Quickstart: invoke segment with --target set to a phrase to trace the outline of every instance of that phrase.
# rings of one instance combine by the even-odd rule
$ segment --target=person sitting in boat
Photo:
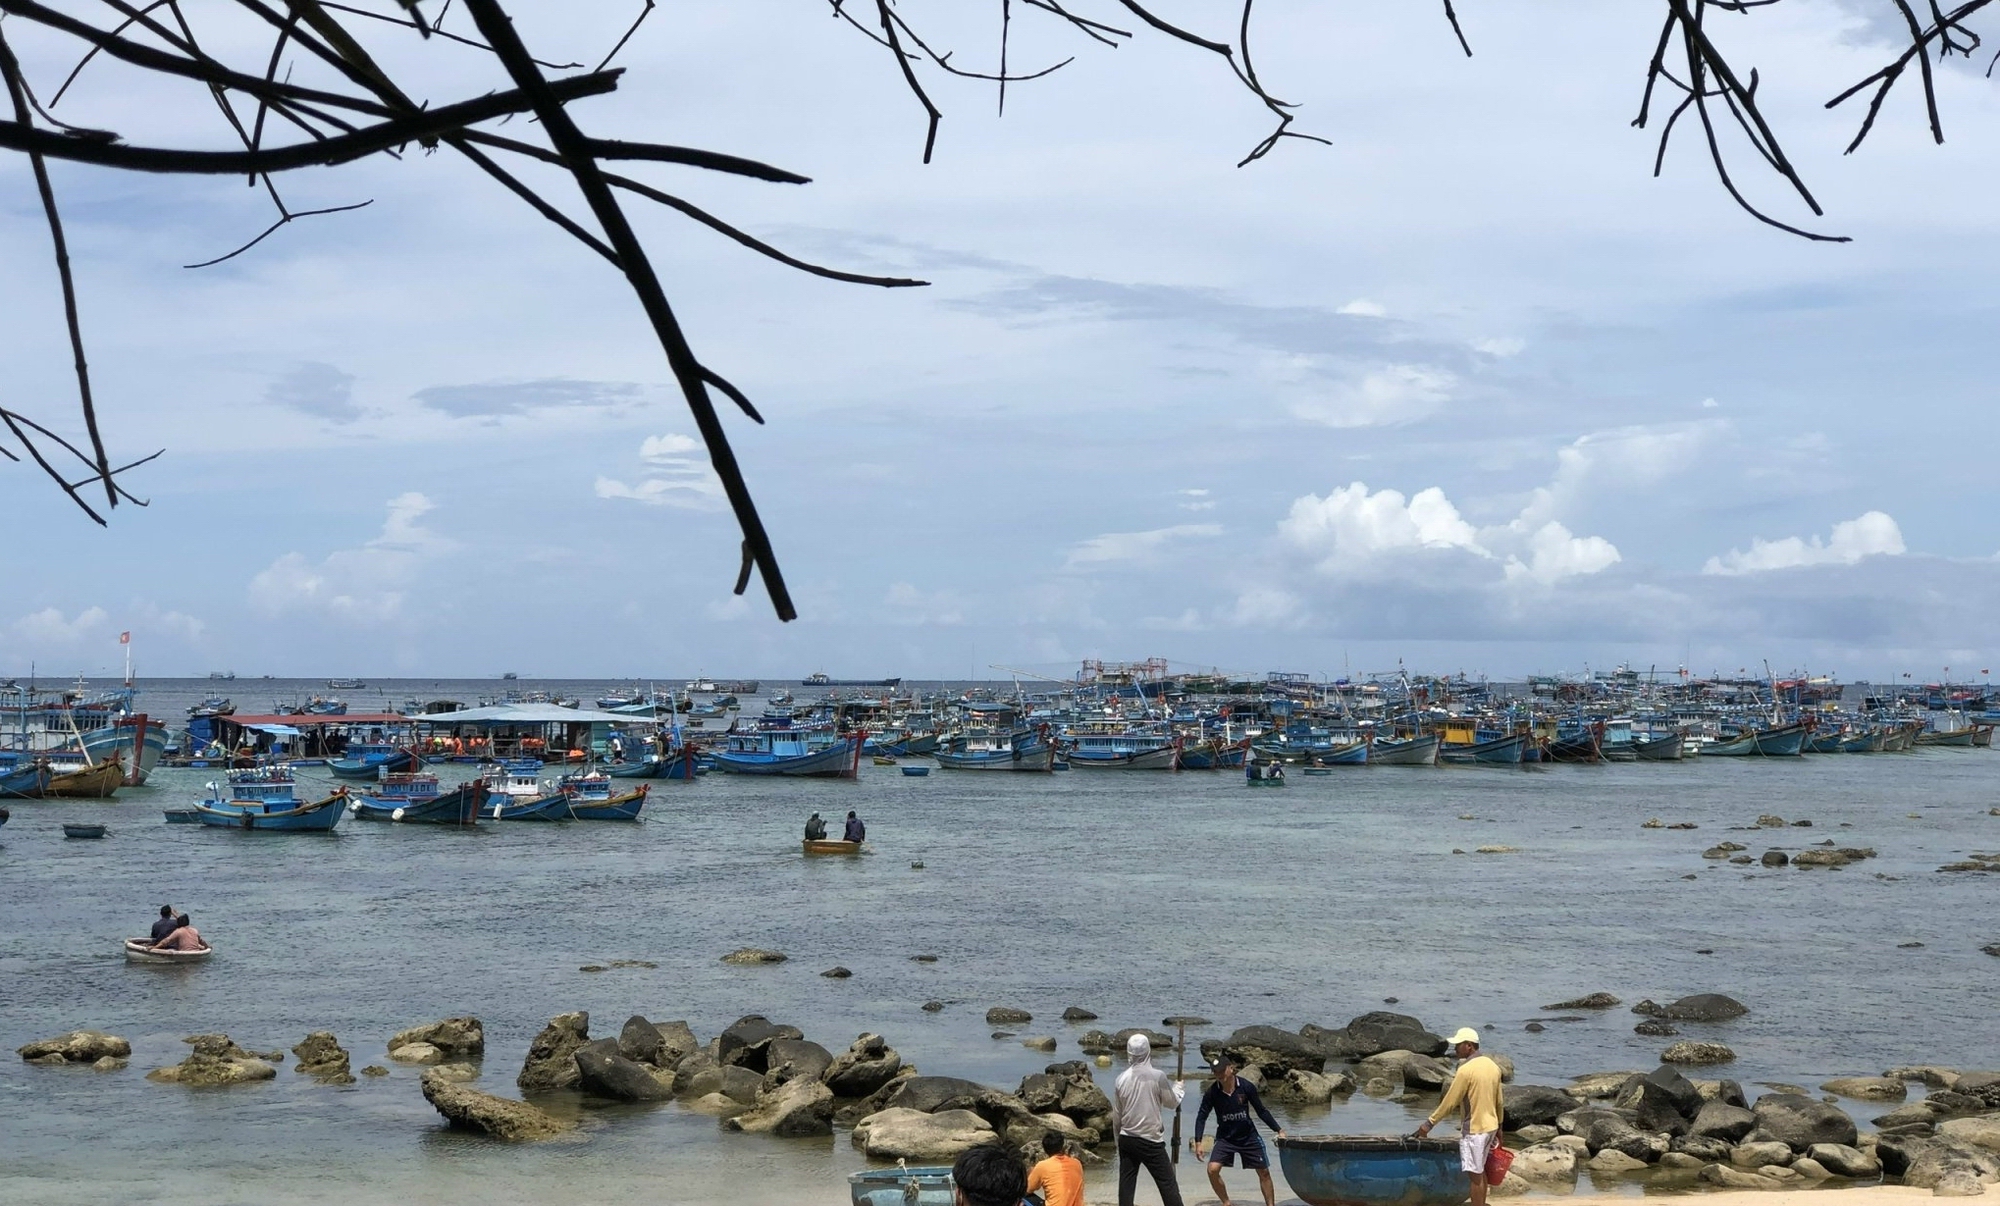
[[[152,924],[150,935],[151,942],[157,944],[174,932],[182,924],[170,905],[161,905],[159,918]]]
[[[846,819],[843,840],[858,843],[864,841],[866,835],[865,826],[855,811],[850,810]]]
[[[192,925],[188,914],[182,913],[176,919],[176,928],[163,939],[155,942],[149,949],[156,951],[177,951],[194,952],[208,949],[208,945]]]
[[[818,812],[814,812],[808,819],[805,825],[804,836],[806,840],[812,841],[825,840],[828,828]]]
[[[1265,777],[1269,779],[1282,781],[1285,777],[1282,762],[1273,762],[1266,772]]]

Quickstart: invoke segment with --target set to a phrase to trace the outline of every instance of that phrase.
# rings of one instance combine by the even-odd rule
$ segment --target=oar
[[[1185,1067],[1185,1037],[1187,1025],[1206,1025],[1206,1019],[1179,1015],[1163,1019],[1162,1025],[1171,1025],[1177,1028],[1176,1048],[1177,1056],[1176,1080],[1178,1084],[1184,1077]],[[1177,1102],[1176,1113],[1172,1129],[1173,1162],[1179,1164],[1182,1141],[1182,1104]]]

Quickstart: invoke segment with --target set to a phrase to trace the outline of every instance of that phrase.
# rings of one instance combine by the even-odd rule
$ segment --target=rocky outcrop
[[[1524,1148],[1517,1152],[1509,1176],[1532,1184],[1553,1185],[1573,1182],[1577,1178],[1578,1164],[1577,1154],[1570,1147],[1543,1143]]]
[[[737,1020],[718,1037],[717,1059],[722,1064],[746,1067],[761,1075],[770,1069],[769,1050],[771,1042],[782,1039],[803,1040],[803,1032],[792,1026],[773,1023],[761,1015],[748,1015]]]
[[[1033,1015],[1028,1011],[1012,1007],[996,1006],[988,1010],[985,1016],[988,1025],[1012,1025],[1025,1024],[1033,1020]]]
[[[528,1103],[501,1098],[468,1088],[441,1075],[438,1069],[429,1069],[423,1075],[420,1082],[422,1094],[453,1127],[473,1131],[511,1142],[535,1141],[558,1137],[573,1126]]]
[[[1718,1139],[1733,1144],[1743,1140],[1757,1125],[1757,1117],[1752,1111],[1719,1101],[1711,1101],[1703,1104],[1689,1128],[1689,1133],[1696,1136]]]
[[[621,1054],[621,1040],[608,1038],[586,1043],[571,1054],[576,1073],[576,1087],[589,1095],[613,1100],[633,1102],[664,1101],[674,1095],[675,1079],[673,1072],[664,1073]]]
[[[868,1155],[877,1159],[931,1162],[950,1161],[974,1146],[999,1143],[999,1136],[985,1120],[971,1110],[954,1110],[933,1114],[905,1108],[890,1108],[865,1117],[855,1125],[851,1141]]]
[[[1907,1096],[1907,1085],[1902,1079],[1887,1077],[1844,1077],[1826,1081],[1820,1087],[1822,1091],[1845,1097],[1872,1102],[1903,1101]]]
[[[449,1062],[482,1058],[484,1053],[483,1025],[477,1017],[459,1016],[403,1030],[392,1036],[386,1045],[389,1056],[400,1059],[398,1049],[417,1043],[427,1044],[437,1052],[435,1059],[407,1060],[402,1062]]]
[[[1600,991],[1569,1000],[1541,1006],[1545,1012],[1559,1012],[1583,1009],[1595,1010],[1612,1008],[1622,1003],[1619,998],[1607,992]]]
[[[1583,1074],[1572,1078],[1572,1083],[1564,1091],[1577,1100],[1591,1100],[1616,1097],[1629,1082],[1644,1074],[1639,1072],[1617,1071],[1606,1071]]]
[[[317,1031],[308,1035],[291,1049],[296,1061],[295,1068],[298,1073],[314,1076],[326,1084],[352,1084],[355,1079],[350,1070],[350,1053],[339,1046],[335,1035],[329,1031]]]
[[[1334,1096],[1352,1093],[1356,1087],[1355,1078],[1343,1073],[1328,1074],[1295,1068],[1273,1083],[1265,1095],[1271,1100],[1290,1104],[1317,1105],[1329,1103]]]
[[[240,1048],[224,1034],[190,1036],[186,1041],[193,1047],[192,1053],[179,1064],[156,1069],[147,1074],[147,1079],[159,1083],[178,1084],[189,1087],[224,1087],[273,1079],[277,1072],[272,1063]]]
[[[1062,1016],[1062,1020],[1067,1023],[1074,1023],[1098,1020],[1098,1015],[1090,1010],[1075,1006],[1065,1007]]]
[[[764,1076],[747,1068],[719,1065],[698,1053],[682,1063],[676,1075],[676,1089],[682,1095],[697,1098],[719,1093],[743,1105],[753,1104],[764,1083]]]
[[[766,1049],[766,1076],[788,1078],[800,1075],[818,1082],[834,1061],[832,1054],[819,1044],[806,1039],[775,1039],[770,1041]]]
[[[1722,1043],[1698,1041],[1683,1041],[1670,1046],[1661,1054],[1663,1063],[1697,1066],[1705,1066],[1734,1061],[1736,1057],[1732,1049]]]
[[[1241,1066],[1259,1068],[1268,1079],[1281,1077],[1294,1070],[1321,1072],[1327,1059],[1318,1046],[1297,1033],[1271,1026],[1255,1025],[1241,1028],[1222,1040],[1209,1040],[1199,1044],[1202,1054],[1212,1060],[1225,1054],[1237,1060]]]
[[[967,1108],[988,1088],[978,1083],[958,1078],[941,1076],[915,1076],[901,1081],[886,1100],[885,1108],[914,1110],[925,1114],[944,1110]]]
[[[1100,1136],[1108,1137],[1111,1106],[1108,1098],[1095,1083],[1088,1066],[1077,1061],[1048,1065],[1044,1072],[1025,1076],[1014,1095],[1034,1115],[1042,1117],[1045,1123],[1047,1115],[1061,1115],[1079,1127],[1092,1130]]]
[[[1883,1170],[1882,1163],[1876,1156],[1848,1145],[1822,1143],[1812,1145],[1807,1151],[1807,1156],[1817,1162],[1832,1175],[1859,1179],[1879,1177]]]
[[[1785,1188],[1785,1183],[1777,1178],[1735,1168],[1726,1164],[1714,1163],[1703,1167],[1697,1175],[1700,1181],[1727,1189],[1775,1190]]]
[[[1824,1143],[1854,1146],[1858,1135],[1857,1128],[1852,1119],[1835,1107],[1802,1095],[1792,1094],[1768,1094],[1759,1098],[1753,1107],[1760,1132],[1798,1152],[1804,1152],[1815,1144]]]
[[[1634,1006],[1632,1012],[1674,1021],[1711,1022],[1727,1020],[1748,1014],[1748,1008],[1732,998],[1721,994],[1701,993],[1681,998],[1664,1006],[1645,1000]]]
[[[877,1034],[866,1033],[859,1036],[848,1050],[834,1057],[820,1077],[836,1096],[847,1098],[865,1098],[879,1090],[897,1075],[902,1066],[901,1056]]]
[[[781,952],[764,948],[744,947],[731,952],[721,957],[721,961],[727,964],[739,966],[753,966],[775,964],[787,961],[787,956]]]
[[[1795,1154],[1788,1144],[1774,1141],[1753,1141],[1740,1144],[1731,1153],[1731,1163],[1739,1167],[1755,1170],[1772,1165],[1789,1165],[1794,1161]]]
[[[1936,1128],[1938,1135],[1944,1139],[2000,1152],[2000,1115],[1984,1115],[1975,1117],[1960,1118],[1942,1122]]]
[[[1549,1086],[1533,1085],[1507,1085],[1501,1090],[1505,1125],[1515,1130],[1532,1125],[1553,1125],[1560,1116],[1577,1108],[1577,1100],[1561,1089]]]
[[[517,1087],[524,1093],[540,1092],[576,1088],[581,1081],[574,1055],[590,1041],[588,1031],[588,1012],[576,1011],[555,1016],[533,1040],[516,1081]]]
[[[774,1084],[767,1082],[759,1091],[750,1110],[725,1119],[722,1124],[724,1129],[788,1138],[830,1135],[833,1129],[834,1099],[833,1092],[814,1075],[794,1074]],[[775,1071],[773,1077],[783,1074]]]
[[[1358,1058],[1387,1051],[1400,1049],[1434,1057],[1443,1055],[1447,1048],[1444,1038],[1426,1029],[1420,1020],[1412,1016],[1383,1011],[1373,1011],[1351,1020],[1345,1029],[1350,1054],[1345,1058]]]
[[[17,1048],[17,1053],[27,1062],[45,1064],[93,1064],[104,1058],[122,1059],[131,1056],[131,1045],[126,1039],[100,1031],[78,1030],[51,1038],[31,1042]]]

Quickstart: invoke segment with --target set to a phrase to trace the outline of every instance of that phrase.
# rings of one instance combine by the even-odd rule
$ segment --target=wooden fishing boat
[[[107,799],[112,797],[118,788],[124,784],[125,774],[122,757],[115,755],[95,764],[70,771],[51,773],[43,790],[44,797]]]
[[[860,855],[863,843],[839,840],[817,839],[803,839],[802,844],[802,853],[807,856],[845,856]]]
[[[122,945],[127,962],[163,965],[192,964],[204,962],[213,954],[212,945],[193,951],[151,951],[152,942],[148,939],[126,939]]]
[[[1972,743],[1975,748],[1991,748],[1993,741],[1994,725],[1974,725]]]
[[[583,821],[636,821],[649,793],[650,785],[642,784],[633,790],[613,795],[609,776],[598,773],[565,776],[557,786],[569,799],[571,819]]]
[[[468,782],[448,791],[439,790],[435,776],[427,775],[391,776],[379,791],[356,798],[350,808],[355,820],[366,821],[467,825],[476,823],[488,800],[488,789],[483,781]]]
[[[1436,765],[1441,739],[1437,733],[1416,736],[1402,740],[1377,739],[1373,742],[1369,757],[1370,765],[1427,766]]]
[[[1684,729],[1671,734],[1630,743],[1632,751],[1639,761],[1677,761],[1682,759],[1687,735]]]
[[[936,749],[933,755],[942,769],[965,770],[1048,772],[1054,768],[1056,749],[1039,730],[1019,729],[1008,732],[991,731],[967,733]]]
[[[98,823],[64,823],[62,827],[65,837],[73,839],[102,839],[106,833],[106,826]]]
[[[1524,761],[1524,752],[1529,740],[1527,733],[1515,733],[1503,737],[1467,743],[1441,742],[1438,748],[1438,761],[1447,765],[1518,765]]]
[[[1457,1141],[1379,1136],[1289,1136],[1275,1141],[1287,1184],[1309,1206],[1458,1206],[1469,1197],[1469,1181],[1461,1166]]]
[[[1939,731],[1931,730],[1918,732],[1913,744],[1917,747],[1948,748],[1973,748],[1975,731],[1971,728],[1949,731]]]
[[[326,798],[312,802],[301,802],[291,798],[255,799],[222,799],[214,797],[200,801],[194,807],[200,824],[211,827],[300,832],[331,832],[348,812],[348,792],[342,787]]]
[[[885,755],[874,755],[871,760],[873,765],[880,766],[893,766],[898,764],[896,757]]]
[[[797,729],[783,728],[731,734],[725,746],[714,751],[717,769],[727,773],[771,776],[856,778],[865,733],[838,734],[829,729]]]
[[[1185,770],[1237,769],[1243,766],[1250,747],[1249,739],[1226,742],[1215,737],[1190,743],[1183,742],[1180,758],[1179,768]]]
[[[1604,726],[1599,722],[1572,728],[1562,728],[1546,747],[1545,760],[1554,762],[1595,764],[1606,761],[1602,749]]]
[[[498,795],[492,797],[487,813],[492,819],[504,821],[566,821],[572,819],[570,797],[560,790],[543,796],[528,798]]]
[[[1308,766],[1327,767],[1346,765],[1357,766],[1367,764],[1370,754],[1370,742],[1364,739],[1335,745],[1329,749],[1322,750],[1308,757]]]
[[[337,777],[351,779],[378,779],[384,774],[394,774],[412,771],[420,764],[417,756],[408,749],[386,744],[357,744],[349,745],[345,756],[328,760],[327,765],[330,772]]]
[[[1709,744],[1703,751],[1705,756],[1766,757],[1795,757],[1801,755],[1809,730],[1805,721],[1780,726],[1747,729]]]

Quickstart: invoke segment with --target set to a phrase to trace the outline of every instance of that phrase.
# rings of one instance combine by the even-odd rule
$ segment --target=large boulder
[[[1948,1179],[1956,1175],[1988,1184],[2000,1179],[2000,1157],[1987,1150],[1941,1140],[1930,1143],[1915,1155],[1903,1172],[1903,1183],[1908,1186],[1937,1189]]]
[[[675,1088],[681,1095],[698,1098],[717,1093],[743,1105],[752,1104],[764,1086],[764,1076],[740,1066],[724,1066],[706,1062],[697,1065],[691,1074],[676,1073]],[[693,1060],[683,1062],[684,1068]]]
[[[423,1095],[453,1127],[479,1132],[506,1141],[531,1141],[553,1138],[571,1129],[572,1125],[556,1118],[528,1103],[500,1098],[455,1083],[434,1068],[423,1073],[420,1084]]]
[[[1733,1019],[1748,1013],[1748,1007],[1725,995],[1713,993],[1700,993],[1681,998],[1664,1006],[1658,1006],[1652,1015],[1674,1021],[1711,1022]]]
[[[1883,1170],[1882,1162],[1874,1155],[1846,1145],[1823,1143],[1808,1148],[1807,1155],[1834,1175],[1852,1178],[1872,1178],[1880,1176]]]
[[[193,1087],[223,1087],[273,1079],[277,1073],[272,1063],[240,1048],[225,1035],[194,1035],[185,1040],[193,1047],[192,1053],[179,1064],[152,1070],[146,1078],[159,1083],[170,1083]]]
[[[751,1110],[725,1119],[722,1124],[724,1129],[773,1135],[784,1138],[830,1135],[833,1129],[834,1095],[816,1076],[800,1073],[774,1085],[768,1084],[759,1092]]]
[[[1539,1085],[1506,1085],[1502,1091],[1504,1121],[1506,1126],[1516,1130],[1528,1125],[1553,1125],[1558,1117],[1575,1109],[1577,1100],[1561,1089]]]
[[[1575,1182],[1578,1166],[1577,1154],[1570,1147],[1551,1144],[1538,1144],[1517,1151],[1509,1176],[1529,1183],[1546,1185]]]
[[[877,1034],[867,1033],[858,1037],[848,1050],[833,1058],[820,1078],[836,1096],[846,1098],[864,1098],[870,1096],[895,1077],[902,1066],[901,1056]]]
[[[632,1015],[623,1026],[616,1041],[618,1053],[626,1059],[656,1067],[671,1067],[685,1051],[675,1055],[668,1051],[665,1037],[660,1029],[642,1015]]]
[[[803,1033],[795,1027],[773,1023],[761,1015],[749,1015],[739,1019],[719,1036],[717,1059],[722,1064],[746,1067],[760,1074],[769,1070],[769,1047],[771,1042],[781,1039],[803,1039]]]
[[[1109,1099],[1095,1083],[1088,1065],[1077,1060],[1047,1066],[1044,1072],[1027,1075],[1014,1095],[1035,1115],[1061,1114],[1081,1126],[1094,1128],[1102,1132],[1108,1129],[1108,1120],[1111,1108]]]
[[[100,1031],[80,1030],[50,1038],[31,1042],[18,1048],[17,1052],[25,1061],[49,1064],[65,1063],[90,1064],[105,1058],[123,1059],[131,1055],[131,1045],[126,1039]]]
[[[793,1074],[818,1081],[832,1064],[833,1056],[821,1045],[806,1039],[774,1039],[768,1044],[766,1053],[767,1075],[775,1076],[783,1074],[788,1067]]]
[[[350,1070],[350,1053],[339,1045],[335,1035],[329,1031],[319,1031],[311,1033],[291,1049],[296,1060],[295,1069],[300,1074],[311,1075],[326,1083],[347,1084],[355,1082]]]
[[[1441,1092],[1454,1076],[1454,1070],[1436,1058],[1411,1052],[1402,1065],[1403,1082],[1407,1089],[1424,1092]]]
[[[607,1038],[588,1043],[575,1050],[572,1057],[577,1071],[577,1088],[590,1095],[619,1101],[642,1102],[667,1100],[673,1096],[675,1084],[673,1073],[663,1073],[621,1054],[621,1040]]]
[[[1739,1144],[1731,1153],[1731,1163],[1739,1167],[1751,1169],[1761,1169],[1773,1165],[1790,1165],[1796,1156],[1788,1145],[1775,1141],[1752,1141]]]
[[[525,1093],[570,1089],[578,1086],[580,1078],[574,1054],[589,1042],[587,1011],[576,1011],[555,1016],[533,1040],[516,1081],[518,1088]]]
[[[1720,1163],[1712,1163],[1703,1167],[1697,1175],[1701,1181],[1727,1189],[1772,1190],[1785,1188],[1785,1183],[1777,1178],[1758,1172],[1751,1172]]]
[[[444,1062],[483,1058],[484,1049],[483,1025],[477,1017],[459,1016],[403,1030],[392,1036],[386,1047],[392,1057],[398,1049],[414,1043],[426,1043],[437,1049]]]
[[[1717,1138],[1692,1135],[1685,1135],[1671,1141],[1670,1152],[1684,1154],[1705,1164],[1727,1162],[1734,1147],[1730,1142]]]
[[[1591,1100],[1617,1097],[1631,1081],[1644,1075],[1639,1072],[1617,1071],[1605,1071],[1583,1074],[1572,1078],[1572,1084],[1563,1090],[1577,1100]]]
[[[1837,1108],[1803,1095],[1777,1093],[1760,1096],[1753,1108],[1759,1129],[1776,1141],[1784,1142],[1795,1151],[1803,1152],[1819,1142],[1853,1146],[1859,1134],[1853,1120]]]
[[[1321,1072],[1327,1059],[1318,1046],[1296,1033],[1272,1026],[1254,1025],[1238,1029],[1225,1040],[1205,1042],[1201,1046],[1204,1055],[1227,1054],[1246,1066],[1258,1067],[1269,1078],[1281,1077],[1293,1070]]]
[[[1418,1018],[1385,1011],[1373,1011],[1352,1019],[1346,1028],[1349,1046],[1355,1058],[1400,1049],[1431,1056],[1441,1056],[1448,1048],[1442,1037],[1427,1030]]]
[[[1953,1119],[1939,1123],[1936,1129],[1939,1136],[1949,1141],[2000,1151],[2000,1115],[1984,1115]]]
[[[988,1122],[970,1110],[953,1110],[935,1114],[904,1108],[890,1108],[870,1115],[857,1122],[852,1133],[853,1144],[875,1159],[921,1162],[948,1162],[975,1146],[999,1143],[999,1137]]]
[[[1903,1101],[1907,1096],[1907,1083],[1899,1078],[1865,1076],[1837,1078],[1824,1082],[1820,1087],[1822,1091],[1854,1099],[1874,1102]]]
[[[902,1081],[887,1099],[885,1108],[914,1110],[923,1113],[966,1108],[988,1089],[979,1083],[958,1078],[941,1076],[915,1076]]]
[[[1610,1111],[1596,1111],[1586,1126],[1574,1132],[1584,1139],[1593,1154],[1609,1149],[1618,1151],[1647,1163],[1653,1163],[1669,1148],[1667,1136],[1641,1131],[1623,1117]]]
[[[1689,1133],[1695,1136],[1718,1139],[1732,1144],[1740,1141],[1758,1126],[1758,1117],[1751,1110],[1734,1106],[1722,1101],[1710,1101],[1703,1104],[1689,1128]]]
[[[1663,1063],[1702,1066],[1730,1062],[1736,1058],[1732,1049],[1722,1043],[1702,1041],[1684,1041],[1670,1045],[1662,1054],[1661,1058]]]
[[[1356,1086],[1354,1078],[1343,1073],[1327,1074],[1299,1069],[1295,1069],[1286,1073],[1283,1078],[1273,1083],[1267,1095],[1272,1101],[1303,1105],[1321,1105],[1330,1102],[1336,1094],[1352,1093]]]

